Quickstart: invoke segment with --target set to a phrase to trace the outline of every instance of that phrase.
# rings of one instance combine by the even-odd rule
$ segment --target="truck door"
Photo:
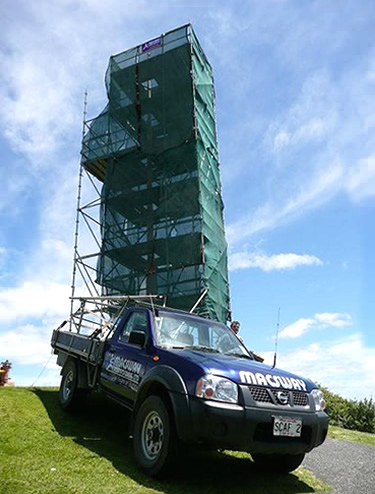
[[[147,310],[138,309],[131,312],[124,324],[120,324],[118,328],[115,332],[106,350],[101,373],[101,384],[111,394],[115,394],[123,401],[131,405],[135,400],[139,385],[143,377],[151,363],[151,354],[148,348],[148,343],[150,339],[150,325],[149,314]],[[145,344],[143,348],[135,344],[129,343],[129,336],[132,331],[142,331],[145,335]]]

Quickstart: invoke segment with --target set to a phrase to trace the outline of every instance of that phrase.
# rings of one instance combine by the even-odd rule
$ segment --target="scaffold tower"
[[[215,110],[215,96],[212,69],[189,23],[126,51],[111,57],[105,78],[108,102],[103,111],[95,118],[86,122],[82,145],[81,173],[85,172],[98,193],[98,198],[84,205],[78,204],[78,212],[84,215],[87,225],[93,219],[87,211],[96,204],[101,210],[95,226],[99,232],[97,240],[97,252],[83,257],[75,248],[75,268],[83,274],[91,269],[94,273],[94,285],[100,285],[101,294],[108,295],[126,294],[131,295],[158,294],[166,296],[168,306],[189,310],[201,295],[205,294],[197,309],[200,314],[224,322],[228,319],[230,309],[227,264],[227,248],[224,229]],[[88,258],[96,261],[89,266]]]

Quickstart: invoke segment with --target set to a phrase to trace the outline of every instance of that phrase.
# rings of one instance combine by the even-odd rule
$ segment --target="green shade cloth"
[[[230,308],[227,263],[227,249],[224,227],[215,115],[215,100],[212,70],[189,23],[149,42],[111,57],[106,75],[108,104],[101,114],[90,122],[88,131],[83,138],[82,163],[87,170],[103,183],[101,193],[101,250],[97,265],[97,281],[103,288],[104,294],[166,294],[168,306],[189,310],[206,288],[207,294],[196,311],[202,315],[225,322],[228,318]]]

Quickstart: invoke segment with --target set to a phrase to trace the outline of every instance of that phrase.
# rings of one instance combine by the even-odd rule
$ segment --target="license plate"
[[[301,437],[302,424],[302,420],[285,417],[281,417],[275,416],[273,426],[273,436]]]

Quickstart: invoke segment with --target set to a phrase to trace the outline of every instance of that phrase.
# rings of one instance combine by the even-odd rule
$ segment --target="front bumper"
[[[309,451],[323,443],[327,434],[329,418],[324,412],[301,411],[265,408],[227,404],[204,400],[197,398],[191,398],[190,403],[191,430],[189,436],[192,441],[210,445],[214,447],[245,451],[256,453],[278,454],[282,453],[295,454],[304,453]],[[302,426],[301,437],[287,437],[273,436],[273,424],[274,416],[283,416],[302,420]]]

